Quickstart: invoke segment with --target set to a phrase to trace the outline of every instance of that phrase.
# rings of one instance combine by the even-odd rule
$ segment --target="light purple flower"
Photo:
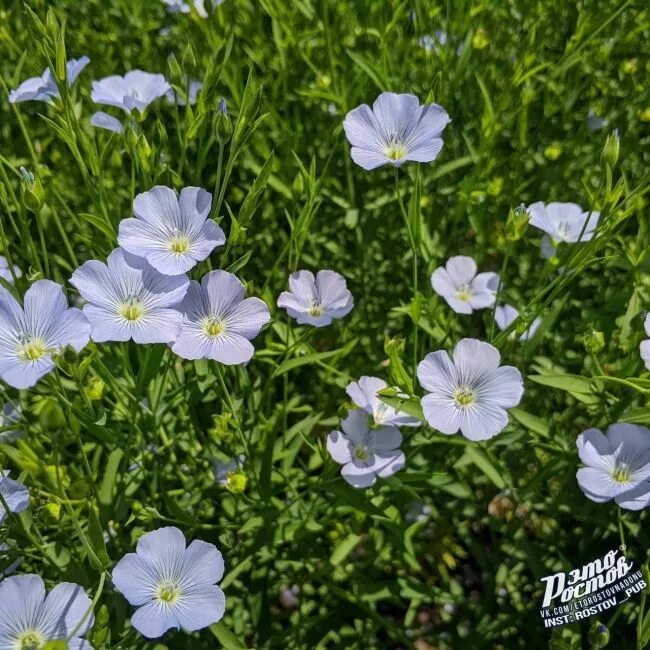
[[[213,544],[195,539],[188,547],[183,533],[177,527],[163,527],[142,536],[137,543],[136,552],[125,555],[114,568],[112,574],[114,584],[132,605],[138,607],[131,620],[132,626],[147,638],[158,638],[171,628],[181,628],[187,631],[196,631],[219,621],[225,613],[225,594],[215,583],[220,581],[224,572],[224,563],[220,552]]]
[[[8,400],[0,410],[0,444],[4,444],[13,442],[24,437],[24,431],[16,428],[21,419],[21,409],[19,404],[15,404]],[[6,427],[13,427],[5,431],[1,430]]]
[[[13,265],[13,276],[8,262],[5,257],[0,255],[0,278],[4,279],[7,283],[13,284],[14,280],[14,276],[18,279],[22,277],[22,272],[18,266]]]
[[[19,85],[19,87],[9,93],[9,103],[17,103],[27,101],[49,101],[60,96],[56,83],[50,69],[46,68],[40,77],[36,77],[28,79]],[[81,72],[91,60],[86,56],[80,57],[82,58],[69,60],[66,65],[66,74],[68,86],[72,86]]]
[[[22,389],[31,387],[42,377],[51,371],[55,365],[51,355],[70,344],[77,352],[86,346],[89,340],[90,326],[79,309],[69,308],[61,285],[48,280],[40,280],[33,283],[24,295],[24,309],[6,289],[0,287],[0,377],[12,387]]]
[[[519,312],[516,308],[506,304],[496,307],[494,317],[496,323],[500,330],[504,330],[512,324],[519,316]],[[537,317],[529,327],[519,338],[520,341],[526,341],[534,335],[541,323],[541,318]],[[513,332],[511,336],[515,336]]]
[[[523,381],[519,370],[510,366],[500,366],[500,352],[488,343],[466,338],[458,342],[453,351],[453,359],[445,350],[428,354],[418,366],[417,372],[420,383],[429,393],[420,399],[425,417],[430,426],[445,434],[453,434],[460,431],[463,436],[472,441],[486,440],[496,435],[508,425],[507,409],[518,405],[523,393]]]
[[[426,51],[424,52],[430,53],[438,46],[444,46],[447,42],[448,38],[447,34],[444,30],[438,29],[432,34],[426,34],[418,39],[418,45]]]
[[[70,282],[86,301],[83,311],[91,325],[91,338],[96,342],[133,340],[137,343],[170,343],[177,337],[182,324],[182,314],[175,309],[187,292],[189,281],[185,275],[172,277],[160,274],[143,259],[131,255],[118,248],[110,254],[106,264],[96,260],[87,261],[73,273]]]
[[[82,637],[89,632],[94,622],[92,611],[92,603],[82,587],[76,584],[64,582],[57,585],[47,595],[43,581],[38,575],[19,575],[5,578],[0,584],[0,647],[4,650],[27,650],[43,648],[50,641],[66,641],[68,650],[93,650],[93,646]]]
[[[406,458],[399,448],[402,441],[402,435],[396,427],[389,426],[369,427],[366,412],[360,408],[351,411],[341,424],[342,431],[332,431],[327,437],[327,450],[336,462],[343,465],[341,475],[349,484],[357,488],[366,488],[375,484],[377,477],[384,478],[391,476],[404,467]]]
[[[346,135],[351,145],[351,155],[354,162],[369,171],[383,165],[388,164],[398,167],[407,161],[430,162],[436,158],[443,146],[442,131],[450,120],[449,116],[441,106],[434,104],[420,106],[418,98],[413,95],[384,92],[375,101],[371,109],[366,103],[348,112],[343,124]]]
[[[179,197],[173,189],[163,186],[158,186],[135,197],[133,208],[135,218],[122,219],[119,226],[118,243],[126,251],[138,257],[142,257],[159,272],[166,275],[180,275],[190,270],[200,261],[205,260],[216,247],[224,244],[226,240],[224,232],[209,216],[211,205],[211,195],[205,190],[195,187],[187,187],[181,190]]]
[[[171,103],[179,106],[194,105],[197,101],[199,93],[203,85],[202,82],[196,79],[190,79],[188,84],[182,88],[181,93],[172,88],[166,93],[167,100]]]
[[[597,211],[583,211],[581,207],[575,203],[553,202],[546,204],[542,202],[536,202],[527,207],[531,218],[529,223],[547,233],[542,239],[542,254],[547,258],[552,256],[558,243],[573,243],[590,241],[595,235],[601,213]]]
[[[388,387],[387,383],[378,377],[363,376],[357,381],[350,382],[346,388],[346,392],[355,405],[372,416],[375,425],[380,426],[384,425],[391,426],[406,426],[413,427],[420,426],[421,422],[417,419],[402,412],[398,412],[393,408],[381,401],[376,393]]]
[[[185,298],[178,309],[183,313],[182,327],[172,347],[173,352],[186,359],[210,359],[228,365],[242,364],[250,360],[254,353],[254,347],[250,341],[258,335],[262,327],[270,321],[270,313],[266,304],[257,297],[245,298],[245,286],[235,275],[222,270],[207,273],[202,279],[200,284],[196,281],[191,282]]]
[[[485,272],[477,274],[477,266],[473,259],[467,256],[456,256],[450,258],[444,267],[436,268],[431,277],[431,284],[436,293],[442,296],[453,310],[457,313],[470,314],[475,310],[489,307],[494,304],[499,284],[499,276],[493,272]]]
[[[290,317],[297,319],[298,324],[308,324],[317,327],[322,327],[330,324],[332,320],[341,318],[348,314],[353,308],[353,298],[347,287],[345,277],[331,270],[324,270],[318,271],[316,278],[311,271],[303,270],[291,274],[289,281],[290,291],[282,292],[277,301],[278,307],[285,308]]]
[[[10,512],[17,514],[26,510],[29,506],[29,490],[22,484],[9,478],[9,470],[0,470],[0,494],[6,503]],[[2,500],[0,500],[0,524],[5,520],[6,512]],[[1,633],[1,619],[0,621],[0,635]]]
[[[23,557],[19,556],[11,562],[4,568],[0,568],[0,578],[6,577],[14,573],[23,560]],[[9,555],[6,551],[13,551],[17,550],[16,547],[11,547],[7,544],[3,543],[0,543],[0,561],[5,559],[3,556],[5,554]]]
[[[646,339],[640,343],[640,353],[643,360],[647,369],[650,370],[650,339]],[[646,335],[650,337],[650,313],[646,315],[646,318],[644,323],[644,327]]]
[[[600,503],[613,500],[624,509],[639,510],[650,506],[650,428],[626,423],[618,423],[609,426],[605,436],[599,429],[588,429],[579,435],[576,442],[580,459],[586,467],[580,468],[577,473],[578,484],[588,499]]]
[[[178,13],[189,14],[191,11],[191,5],[184,0],[161,0],[167,7],[168,12],[173,13]],[[209,15],[205,5],[206,0],[191,0],[192,3],[198,15],[202,18],[207,18]],[[208,6],[211,6],[213,10],[224,2],[224,0],[208,0]]]
[[[92,116],[90,121],[93,126],[117,133],[124,133],[124,128],[121,122],[116,118],[102,111],[97,111]]]
[[[214,460],[213,463],[215,478],[218,483],[222,485],[228,485],[229,476],[241,470],[242,470],[245,460],[245,455],[240,455],[235,458],[233,458],[225,462],[218,460]]]
[[[167,7],[167,11],[171,13],[179,13],[189,14],[191,11],[191,6],[183,0],[161,0]],[[205,7],[205,0],[192,0],[192,3],[197,13],[200,17],[205,18],[209,15]]]
[[[128,114],[135,108],[142,112],[154,101],[165,95],[171,88],[164,75],[145,72],[140,70],[133,70],[123,76],[115,75],[104,78],[98,81],[93,81],[92,86],[91,98],[96,103],[112,106],[123,109]]]

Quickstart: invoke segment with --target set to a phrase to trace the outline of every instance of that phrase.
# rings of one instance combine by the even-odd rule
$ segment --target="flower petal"
[[[137,553],[127,553],[114,567],[112,573],[112,581],[117,588],[125,597],[131,605],[140,606],[150,601],[155,595],[159,577],[154,571],[152,562]]]
[[[93,626],[94,618],[92,611],[92,602],[82,587],[77,584],[64,582],[56,585],[49,593],[40,612],[39,621],[36,627],[48,639],[59,639],[71,636],[82,636]]]
[[[340,464],[350,463],[352,459],[351,458],[348,441],[344,434],[339,431],[331,431],[327,438],[327,449],[333,460]]]
[[[222,619],[225,612],[225,596],[222,590],[216,585],[206,585],[199,588],[193,588],[192,591],[178,601],[173,608],[179,624],[184,630],[193,631],[202,629]]]

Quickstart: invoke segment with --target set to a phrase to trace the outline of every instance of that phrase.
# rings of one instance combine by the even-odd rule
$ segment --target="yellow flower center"
[[[42,647],[45,641],[44,637],[38,632],[33,630],[29,630],[21,635],[17,640],[18,644],[16,649],[21,650],[40,650]]]
[[[399,160],[405,158],[408,152],[407,148],[404,145],[397,142],[394,142],[385,147],[384,152],[387,158],[394,161]]]
[[[187,252],[190,246],[190,239],[185,235],[178,233],[169,241],[169,248],[171,252],[178,254],[182,254]]]
[[[474,391],[468,387],[459,387],[454,393],[453,397],[457,405],[462,407],[466,407],[470,405],[476,401],[476,395]]]
[[[144,313],[144,308],[138,299],[133,297],[123,303],[120,308],[120,315],[125,319],[132,322],[140,319]]]
[[[617,482],[623,483],[627,483],[631,477],[631,473],[628,465],[624,463],[619,463],[615,468],[612,474],[612,478]]]
[[[208,336],[213,337],[217,337],[223,333],[225,328],[223,322],[213,317],[210,317],[204,320],[203,329]]]
[[[168,605],[173,604],[177,601],[181,594],[180,590],[178,586],[172,583],[164,583],[159,586],[156,594],[156,598],[161,602]]]
[[[316,317],[320,317],[323,313],[323,309],[321,305],[317,303],[315,303],[311,305],[311,306],[308,310],[308,314],[311,316]]]
[[[457,292],[456,298],[461,301],[467,302],[471,299],[472,295],[469,286],[465,285],[459,288]]]
[[[21,345],[18,351],[18,357],[25,362],[34,361],[43,357],[49,351],[45,343],[42,339],[28,337]]]

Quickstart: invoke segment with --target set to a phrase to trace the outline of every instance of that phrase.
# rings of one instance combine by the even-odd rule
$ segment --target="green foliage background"
[[[304,0],[226,0],[209,19],[170,13],[156,0],[4,1],[0,4],[0,250],[27,273],[15,286],[20,296],[37,276],[66,283],[75,267],[87,259],[103,259],[115,245],[119,220],[130,216],[133,196],[156,185],[197,185],[224,195],[217,217],[230,240],[191,276],[216,268],[230,268],[273,308],[274,321],[256,340],[257,354],[247,367],[217,369],[214,364],[182,362],[162,346],[90,345],[78,358],[62,357],[59,370],[30,391],[0,390],[22,404],[24,440],[0,446],[0,462],[31,488],[32,508],[0,529],[0,540],[12,545],[0,567],[22,556],[19,571],[40,573],[49,583],[79,581],[96,599],[95,648],[411,648],[582,648],[588,647],[589,620],[552,637],[538,615],[543,576],[582,565],[624,542],[637,566],[647,561],[648,516],[587,500],[577,486],[575,438],[582,430],[624,420],[650,425],[649,377],[637,352],[650,295],[647,200],[650,129],[650,13],[646,2],[535,0],[427,2]],[[411,392],[412,363],[467,336],[491,340],[526,377],[526,393],[507,430],[485,445],[423,429],[405,433],[406,469],[366,492],[345,485],[323,442],[346,409],[345,384],[363,374],[385,376]],[[220,546],[226,561],[227,614],[222,623],[190,636],[172,632],[156,645],[146,643],[127,624],[133,609],[110,586],[110,569],[145,531],[169,524]],[[402,167],[397,179],[390,168],[368,173],[353,165],[341,126],[345,112],[385,91],[408,92],[443,105],[453,119],[444,132],[445,148],[434,164]],[[124,138],[91,128],[90,81],[136,68],[161,73],[182,89],[188,76],[205,82],[197,105],[180,109],[158,100]],[[522,311],[518,332],[540,314],[544,324],[526,345],[494,330],[490,310],[459,317],[429,288],[430,272],[456,253],[474,256],[481,270],[502,270],[505,300]],[[544,262],[539,251],[540,232],[531,227],[521,241],[508,241],[503,230],[510,208],[536,201],[572,201],[603,213],[600,237]],[[329,328],[305,333],[274,307],[290,271],[329,268],[345,275],[356,302],[352,314]],[[48,65],[87,53],[92,62],[58,104],[8,104],[6,92]],[[610,626],[613,648],[643,648],[650,638],[650,620],[639,596],[601,620]],[[246,454],[246,493],[232,494],[214,481],[212,460]],[[214,137],[213,120],[220,97],[227,99],[236,138],[222,149]],[[412,255],[397,197],[403,197],[419,260],[419,291],[413,299]],[[609,166],[602,158],[606,135],[618,127],[621,155]],[[448,41],[428,53],[417,41],[440,28]],[[37,176],[36,204],[19,180],[22,165]],[[608,120],[609,128],[591,133],[586,127],[589,110]],[[407,516],[416,501],[428,506],[422,521]],[[604,347],[593,346],[593,331],[603,332]],[[294,603],[286,595],[293,585],[300,590]]]

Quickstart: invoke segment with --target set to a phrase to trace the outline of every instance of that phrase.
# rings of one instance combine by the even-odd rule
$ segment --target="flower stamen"
[[[476,401],[476,393],[470,388],[466,386],[457,388],[454,392],[453,397],[455,401],[457,406],[462,407],[468,407]]]

